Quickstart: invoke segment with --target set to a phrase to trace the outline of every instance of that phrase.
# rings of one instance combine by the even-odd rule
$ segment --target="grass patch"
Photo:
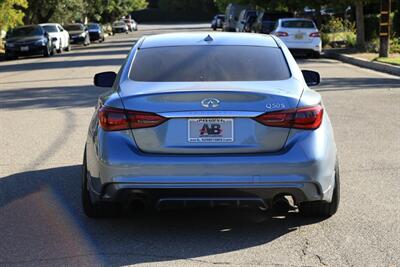
[[[400,57],[390,57],[386,58],[382,57],[379,57],[375,59],[375,61],[382,62],[382,63],[386,63],[394,65],[400,66]]]

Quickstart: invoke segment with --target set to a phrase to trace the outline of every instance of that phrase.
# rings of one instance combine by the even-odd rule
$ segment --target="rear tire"
[[[18,58],[18,57],[13,54],[7,53],[6,51],[5,55],[5,59],[8,60],[14,60]]]
[[[313,52],[311,56],[312,58],[316,59],[320,58],[320,53],[318,52]]]
[[[59,49],[57,49],[57,53],[61,54],[63,50],[61,40],[59,44]]]
[[[45,57],[49,57],[51,54],[51,52],[47,46],[43,49],[43,56]]]
[[[65,51],[69,51],[67,52],[71,51],[71,45],[69,42],[68,45],[65,49]]]
[[[332,200],[330,203],[321,201],[304,202],[299,205],[299,210],[301,214],[305,216],[310,217],[328,218],[334,215],[337,211],[339,206],[340,198],[340,180],[339,165],[337,161],[335,169],[335,187],[333,193]]]
[[[91,197],[91,195],[88,189],[88,181],[87,176],[88,176],[86,160],[86,151],[85,149],[82,170],[82,180],[81,197],[83,210],[86,216],[93,218],[98,218],[115,217],[120,215],[122,210],[122,206],[118,203],[101,202],[93,203]]]

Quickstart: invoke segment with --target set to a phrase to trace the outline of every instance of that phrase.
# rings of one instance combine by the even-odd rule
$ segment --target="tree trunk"
[[[365,50],[365,36],[364,17],[364,10],[363,12],[364,5],[363,0],[356,0],[356,21],[357,33],[356,44],[357,48],[361,50]]]

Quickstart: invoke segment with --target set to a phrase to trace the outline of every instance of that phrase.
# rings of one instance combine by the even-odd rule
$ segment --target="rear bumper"
[[[20,46],[16,46],[12,48],[7,48],[6,51],[8,54],[18,56],[24,56],[41,54],[44,52],[47,47],[46,46],[36,45],[26,45],[30,48],[29,49],[28,51],[21,51],[21,47]]]
[[[163,191],[163,197],[179,197],[180,192],[206,192],[217,197],[223,192],[224,197],[239,198],[244,194],[249,197],[254,197],[269,200],[280,194],[288,194],[293,196],[297,202],[323,200],[330,202],[334,186],[334,171],[336,160],[336,148],[333,138],[332,130],[327,115],[320,128],[314,131],[302,131],[292,130],[284,150],[277,153],[240,154],[194,155],[147,154],[138,150],[129,131],[119,132],[105,132],[99,127],[94,132],[94,136],[88,135],[86,147],[87,166],[92,194],[96,199],[114,201],[120,199],[122,194],[133,195],[137,193],[151,195],[155,192]]]
[[[95,41],[100,40],[102,39],[102,35],[98,32],[89,32],[89,36],[91,41]]]
[[[322,44],[321,40],[317,39],[313,41],[308,43],[294,42],[286,42],[282,39],[280,40],[283,40],[288,49],[292,51],[300,51],[317,52],[321,53],[322,49]]]
[[[73,44],[77,44],[84,43],[86,41],[86,37],[78,36],[71,36],[70,42]]]

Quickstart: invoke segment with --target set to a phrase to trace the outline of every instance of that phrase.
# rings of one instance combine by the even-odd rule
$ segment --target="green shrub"
[[[349,32],[355,32],[355,23],[347,20],[343,20],[342,18],[333,18],[321,26],[321,32],[326,33],[330,33]]]
[[[379,52],[380,42],[379,38],[376,38],[368,42],[367,43],[367,52],[373,53],[377,53]],[[399,38],[392,38],[390,41],[390,53],[400,53],[400,43]]]

